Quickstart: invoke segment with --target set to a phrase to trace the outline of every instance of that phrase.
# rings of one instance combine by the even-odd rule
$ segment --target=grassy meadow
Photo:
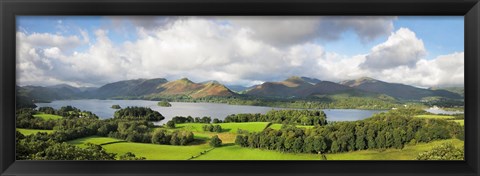
[[[102,145],[114,143],[119,142],[126,142],[123,140],[121,140],[113,138],[96,136],[90,136],[92,137],[88,137],[76,139],[68,142],[69,143],[75,145],[81,146],[87,144],[85,143],[90,143],[98,145]]]
[[[33,129],[29,129],[17,128],[16,130],[23,134],[24,135],[28,135],[35,134],[41,132],[48,133],[52,133],[55,131],[53,130],[43,130]]]
[[[208,144],[204,144],[181,146],[151,144],[127,142],[112,138],[93,136],[70,141],[68,143],[83,147],[87,142],[101,145],[108,152],[115,153],[121,155],[127,152],[131,152],[138,156],[144,157],[148,160],[184,160],[189,159],[193,156],[198,156],[192,160],[322,160],[321,155],[315,154],[306,154],[284,153],[276,151],[241,147],[232,143],[229,141],[220,147],[212,149]],[[427,143],[421,143],[414,145],[408,145],[401,149],[367,150],[330,154],[326,154],[327,160],[414,160],[418,154],[430,150],[435,146],[448,142],[452,143],[457,147],[463,148],[463,141],[456,139],[448,139],[446,140],[440,140]],[[204,155],[200,153],[205,152]]]
[[[37,114],[33,115],[34,117],[41,118],[44,120],[57,120],[62,118],[62,116],[50,114],[40,113],[41,114]]]
[[[246,130],[252,132],[259,132],[265,129],[269,123],[270,122],[251,122],[247,123],[224,123],[212,124],[215,125],[220,125],[222,128],[222,132],[227,132],[236,133],[239,129]],[[190,131],[195,132],[203,132],[202,126],[207,125],[203,123],[185,123],[183,124],[176,124],[176,128]]]
[[[414,117],[422,118],[437,119],[450,119],[454,118],[454,116],[442,115],[417,115]]]

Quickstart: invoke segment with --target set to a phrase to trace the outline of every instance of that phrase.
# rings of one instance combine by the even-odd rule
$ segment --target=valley
[[[435,158],[436,150],[463,150],[464,126],[464,114],[435,114],[423,110],[430,107],[461,110],[463,106],[463,97],[456,88],[451,91],[440,89],[424,89],[402,84],[388,83],[366,77],[339,82],[323,81],[313,78],[293,76],[283,81],[275,82],[267,82],[249,87],[236,86],[234,90],[216,81],[196,83],[186,78],[170,81],[162,78],[129,80],[107,84],[98,88],[78,88],[66,85],[44,87],[36,86],[17,87],[19,101],[17,105],[17,135],[18,145],[17,159],[52,160],[52,159],[81,160],[87,159],[92,160],[411,160],[429,158]],[[452,153],[449,158],[454,160],[463,159],[457,153]],[[76,151],[65,156],[59,154],[67,150]]]

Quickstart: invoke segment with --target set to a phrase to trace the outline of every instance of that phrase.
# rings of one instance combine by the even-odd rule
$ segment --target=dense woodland
[[[403,148],[406,143],[428,142],[439,139],[457,138],[463,140],[464,136],[463,128],[459,124],[441,119],[427,119],[413,118],[413,115],[418,114],[422,110],[406,109],[399,109],[375,115],[372,117],[364,120],[349,122],[338,122],[328,125],[315,127],[310,129],[300,128],[290,125],[283,125],[281,130],[276,130],[268,128],[262,132],[254,133],[246,133],[237,135],[235,143],[243,147],[258,148],[287,152],[302,153],[334,153],[368,149]]]
[[[99,146],[93,144],[84,149],[63,142],[71,140],[95,135],[115,138],[125,140],[130,142],[151,143],[173,145],[186,145],[193,141],[194,136],[192,132],[172,130],[174,131],[154,130],[155,127],[150,120],[163,119],[164,117],[159,113],[148,108],[134,107],[129,107],[117,111],[114,119],[99,120],[97,116],[88,111],[81,111],[71,106],[63,107],[58,110],[48,107],[40,108],[37,110],[26,108],[17,110],[17,128],[57,130],[51,134],[41,133],[25,136],[17,132],[17,159],[48,160],[53,159],[55,160],[62,156],[62,152],[66,152],[64,160],[106,160],[115,159],[114,155],[108,154]],[[64,118],[57,120],[46,120],[34,117],[35,113],[43,113],[63,115]],[[132,153],[117,157],[129,160],[143,159],[136,157]]]
[[[411,108],[402,108],[378,114],[363,120],[347,122],[335,122],[327,123],[327,115],[321,110],[273,110],[263,114],[233,114],[226,117],[224,121],[207,117],[187,117],[177,116],[162,127],[155,126],[152,121],[165,119],[161,114],[148,108],[134,107],[128,107],[116,111],[113,119],[100,120],[94,113],[67,106],[56,110],[49,107],[43,107],[36,110],[27,108],[16,110],[17,128],[56,130],[51,133],[38,133],[26,136],[17,132],[17,159],[38,160],[108,160],[119,159],[128,160],[140,160],[145,158],[135,156],[132,152],[119,156],[106,152],[100,145],[88,144],[84,149],[64,142],[94,135],[114,138],[130,142],[149,143],[167,145],[189,145],[195,140],[193,132],[184,130],[177,130],[174,124],[189,123],[202,123],[202,131],[216,133],[222,133],[222,127],[217,123],[236,122],[267,122],[283,124],[280,130],[276,130],[268,127],[260,132],[251,132],[239,129],[234,143],[242,147],[257,148],[295,153],[335,153],[369,149],[403,148],[406,144],[415,144],[419,142],[429,142],[434,140],[456,138],[464,140],[464,128],[457,123],[441,119],[425,119],[412,117],[418,114],[429,114],[423,110]],[[442,146],[429,153],[422,154],[418,159],[453,158],[461,157],[458,149],[453,149],[449,146]],[[64,117],[56,120],[45,120],[41,118],[34,117],[35,114],[56,114]],[[219,138],[214,136],[210,140],[209,144],[213,147],[220,147],[222,142]],[[437,156],[450,148],[453,153],[449,153],[448,156]],[[455,115],[454,119],[464,119],[463,115]],[[306,126],[314,126],[311,128],[297,127],[297,125]]]
[[[224,122],[268,122],[286,124],[312,125],[318,125],[322,126],[327,124],[327,119],[326,115],[323,111],[315,110],[272,110],[264,114],[234,114],[230,115],[225,118]]]

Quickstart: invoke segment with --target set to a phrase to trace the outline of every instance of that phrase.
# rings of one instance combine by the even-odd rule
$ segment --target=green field
[[[103,137],[95,136],[91,136],[89,137],[81,138],[70,141],[67,142],[74,145],[82,145],[88,143],[96,144],[99,145],[108,144],[116,142],[121,142],[125,140],[114,139],[116,138]]]
[[[314,154],[303,154],[283,153],[275,151],[270,150],[266,150],[247,148],[241,147],[237,145],[229,145],[216,148],[206,154],[196,158],[193,160],[321,160],[321,156]]]
[[[27,135],[34,134],[41,132],[52,133],[55,131],[53,130],[45,130],[31,129],[27,129],[17,128],[16,130],[23,134],[23,135]]]
[[[425,118],[438,119],[449,119],[454,118],[454,116],[440,115],[416,115],[415,117],[421,118]]]
[[[208,144],[185,146],[162,145],[154,144],[137,143],[125,142],[117,143],[105,145],[103,146],[107,152],[115,153],[119,155],[125,154],[126,152],[130,152],[134,153],[137,157],[144,157],[148,160],[186,160],[193,156],[197,155],[206,150],[210,148]]]
[[[462,126],[464,126],[464,120],[451,120],[458,123]]]
[[[282,125],[283,124],[271,124],[273,125],[269,126],[270,128],[278,130],[281,129]],[[315,126],[308,126],[300,125],[296,125],[296,127],[301,128],[312,128]]]
[[[387,149],[383,151],[377,150],[367,150],[350,152],[333,154],[327,154],[327,159],[330,160],[414,160],[418,154],[430,150],[435,146],[439,145],[445,142],[451,142],[457,147],[463,148],[464,142],[460,140],[456,139],[449,139],[447,140],[443,140],[435,141],[428,143],[420,143],[416,145],[406,146],[402,149]]]
[[[62,116],[61,116],[50,114],[39,113],[40,114],[38,114],[33,115],[34,117],[41,118],[45,120],[57,120],[62,118]]]
[[[116,139],[103,137],[92,136],[71,141],[69,143],[82,147],[87,142],[98,144],[103,144],[111,142],[119,141],[121,142],[103,145],[107,152],[115,153],[121,155],[127,152],[132,152],[137,156],[144,157],[148,160],[185,160],[195,156],[211,148],[207,144],[180,146],[165,145],[125,142]],[[229,141],[221,147],[216,148],[194,159],[197,160],[321,160],[321,156],[317,154],[305,154],[283,153],[278,151],[247,148],[242,147],[233,144]],[[372,150],[368,150],[331,154],[326,154],[327,160],[414,160],[419,153],[431,150],[435,146],[439,145],[445,142],[451,142],[457,147],[463,148],[463,141],[456,139],[449,139],[447,140],[441,140],[428,143],[420,143],[416,145],[408,145],[401,149]],[[221,133],[224,134],[232,134],[230,133]]]
[[[220,125],[222,128],[223,132],[227,132],[236,133],[238,129],[246,130],[252,132],[259,132],[265,129],[265,128],[269,122],[250,122],[246,123],[224,123],[212,124],[215,125]],[[177,129],[182,129],[194,132],[203,132],[202,126],[207,124],[201,123],[186,123],[182,124],[176,124]]]

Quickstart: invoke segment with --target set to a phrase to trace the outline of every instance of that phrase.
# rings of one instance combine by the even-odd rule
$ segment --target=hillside
[[[156,79],[142,79],[128,80],[111,83],[105,85],[101,87],[97,90],[90,93],[89,97],[94,98],[101,98],[101,99],[117,97],[123,97],[134,96],[134,97],[158,92],[157,87],[168,82],[165,78],[158,78]]]
[[[203,88],[197,91],[190,95],[191,97],[195,98],[199,98],[211,96],[232,96],[236,94],[223,85],[215,82],[211,82],[209,83],[205,83]]]
[[[433,90],[418,88],[413,86],[395,83],[389,83],[378,80],[371,78],[364,77],[354,80],[349,80],[340,82],[340,84],[364,91],[383,94],[394,97],[398,99],[409,100],[421,100],[422,98],[429,97],[438,96],[448,98],[457,99],[462,98],[460,95],[450,92],[443,90]]]
[[[317,79],[302,77],[293,76],[283,81],[279,82],[266,82],[246,92],[247,95],[263,96],[272,97],[306,97],[314,95],[322,95],[333,94],[347,91],[348,90],[353,90],[354,88],[328,81],[321,81]]]
[[[425,100],[432,97],[447,99],[460,99],[463,97],[453,91],[461,91],[461,89],[446,90],[440,89],[425,89],[403,84],[385,82],[371,78],[365,77],[353,80],[348,80],[337,83],[329,81],[323,81],[313,78],[293,76],[282,81],[276,82],[265,82],[242,91],[239,93],[244,95],[239,95],[224,85],[214,80],[200,83],[196,83],[186,78],[175,80],[170,82],[163,78],[126,80],[107,84],[98,88],[85,87],[79,88],[71,86],[65,84],[45,87],[37,86],[31,86],[17,87],[18,92],[17,97],[22,104],[30,104],[30,102],[46,102],[54,100],[75,99],[93,98],[100,99],[135,98],[142,99],[177,98],[181,97],[186,98],[245,96],[253,98],[294,98],[337,97],[365,97],[383,100]]]

